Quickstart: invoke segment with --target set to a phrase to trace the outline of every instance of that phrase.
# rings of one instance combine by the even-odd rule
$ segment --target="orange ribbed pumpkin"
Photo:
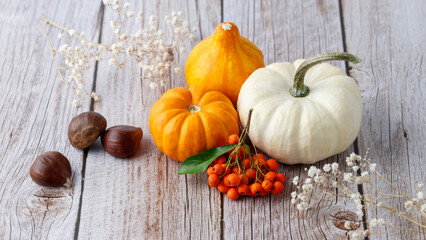
[[[188,157],[199,153],[210,148],[220,146],[226,144],[228,136],[239,133],[239,124],[238,115],[230,100],[223,94],[217,91],[207,91],[202,88],[175,88],[168,91],[155,103],[151,109],[149,121],[149,127],[153,137],[154,141],[159,149],[169,157],[182,162]]]
[[[216,29],[214,35],[208,37],[195,46],[191,52],[186,63],[185,71],[186,81],[189,87],[198,86],[205,88],[207,90],[215,90],[224,93],[232,102],[235,107],[236,105],[240,89],[245,80],[258,68],[264,67],[263,55],[256,45],[244,37],[240,36],[239,30],[235,24],[230,22],[226,22],[219,25]]]

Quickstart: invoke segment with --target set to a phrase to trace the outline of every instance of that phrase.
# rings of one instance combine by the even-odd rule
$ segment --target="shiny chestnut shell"
[[[134,154],[138,149],[141,140],[143,136],[143,132],[141,128],[131,126],[123,125],[117,125],[106,130],[102,135],[101,139],[104,150],[113,156],[120,158],[125,158],[130,156]]]
[[[68,129],[68,137],[71,144],[76,148],[80,149],[84,149],[88,147],[105,131],[107,124],[106,119],[100,114],[96,112],[88,111],[90,112],[85,112],[78,115],[73,118],[70,123]]]
[[[72,176],[71,166],[68,160],[65,156],[58,152],[50,151],[51,152],[46,152],[38,156],[30,168],[30,175],[33,181],[39,185],[48,186],[61,186],[72,187],[71,174]]]

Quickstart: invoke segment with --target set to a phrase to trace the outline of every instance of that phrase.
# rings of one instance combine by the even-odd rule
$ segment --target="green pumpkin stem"
[[[327,61],[332,61],[339,60],[351,62],[355,64],[361,62],[361,59],[354,55],[344,52],[333,52],[327,53],[317,55],[313,57],[306,59],[298,68],[295,74],[294,80],[294,84],[289,90],[290,94],[294,97],[304,97],[309,94],[309,90],[308,86],[304,85],[304,78],[308,70],[313,66],[321,63]]]

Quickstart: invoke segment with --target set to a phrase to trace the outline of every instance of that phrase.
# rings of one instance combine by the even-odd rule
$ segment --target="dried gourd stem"
[[[294,97],[306,97],[309,93],[309,87],[304,84],[304,78],[308,70],[315,65],[319,64],[323,62],[328,61],[340,60],[352,62],[357,63],[361,62],[361,59],[354,55],[344,52],[332,52],[330,53],[326,53],[317,55],[313,57],[306,59],[298,68],[295,74],[294,79],[294,84],[289,90],[290,94]]]

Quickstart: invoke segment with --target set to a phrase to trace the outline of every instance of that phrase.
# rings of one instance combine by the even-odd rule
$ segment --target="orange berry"
[[[251,191],[253,194],[260,195],[260,194],[262,191],[262,190],[264,191],[260,183],[253,183],[250,188],[251,188]]]
[[[226,175],[230,173],[231,169],[231,167],[230,166],[226,164],[222,164],[222,166],[224,170],[224,174]]]
[[[232,154],[232,161],[236,161],[237,159],[238,156],[238,160],[242,161],[241,160],[243,159],[244,151],[241,147],[237,152]]]
[[[216,174],[222,174],[224,172],[224,168],[223,168],[222,164],[215,164],[213,167],[213,172]]]
[[[285,183],[286,179],[285,175],[281,174],[283,173],[278,173],[276,176],[276,181],[281,182],[283,185]]]
[[[223,155],[219,157],[215,160],[216,165],[217,164],[222,164],[226,163],[226,159]]]
[[[223,179],[223,181],[225,185],[225,186],[229,187],[233,187],[229,184],[228,178],[229,174],[227,175],[225,175]]]
[[[237,176],[240,178],[240,184],[246,184],[246,186],[249,182],[248,176],[247,178],[244,174],[241,174]]]
[[[209,175],[214,174],[213,167],[209,167],[207,170],[207,174]]]
[[[243,161],[243,165],[245,170],[249,169],[251,165],[251,163],[250,159],[244,159]]]
[[[239,141],[239,136],[235,134],[233,134],[229,136],[228,139],[228,143],[231,144],[237,144]]]
[[[256,170],[252,168],[253,169],[249,169],[246,173],[247,178],[251,179],[255,179],[256,177]]]
[[[239,174],[239,170],[240,171],[238,167],[234,167],[232,170],[232,173]]]
[[[228,189],[230,188],[226,186],[223,181],[220,181],[220,182],[217,187],[219,191],[223,193],[227,193]]]
[[[240,195],[244,196],[248,195],[251,191],[249,187],[245,184],[240,185],[238,187],[238,191]]]
[[[219,176],[215,174],[211,174],[208,178],[209,185],[212,187],[217,187],[220,181],[218,177]]]
[[[284,190],[284,186],[281,182],[277,181],[276,180],[273,184],[271,191],[272,193],[276,195],[280,193]]]
[[[269,181],[274,182],[276,177],[276,173],[271,171],[269,172],[264,176],[269,180]]]
[[[273,185],[273,183],[267,179],[265,179],[262,183],[262,188],[267,192],[269,192],[271,189]]]
[[[260,195],[261,197],[262,195],[262,197],[267,195],[271,192],[270,191],[268,192],[266,191],[262,188]]]
[[[228,197],[233,200],[237,200],[239,197],[239,191],[238,193],[237,189],[233,188],[229,188],[231,189],[228,189],[227,194]]]
[[[266,165],[266,162],[264,158],[258,157],[258,159],[255,155],[254,160],[255,160],[254,162],[260,167],[264,167],[262,166]]]
[[[235,187],[239,185],[240,183],[240,179],[237,174],[233,173],[229,174],[226,181],[225,182],[225,183],[228,182],[228,185],[232,187]]]
[[[270,171],[276,172],[278,168],[278,164],[276,160],[274,159],[269,159],[266,163],[266,164],[268,167]]]

